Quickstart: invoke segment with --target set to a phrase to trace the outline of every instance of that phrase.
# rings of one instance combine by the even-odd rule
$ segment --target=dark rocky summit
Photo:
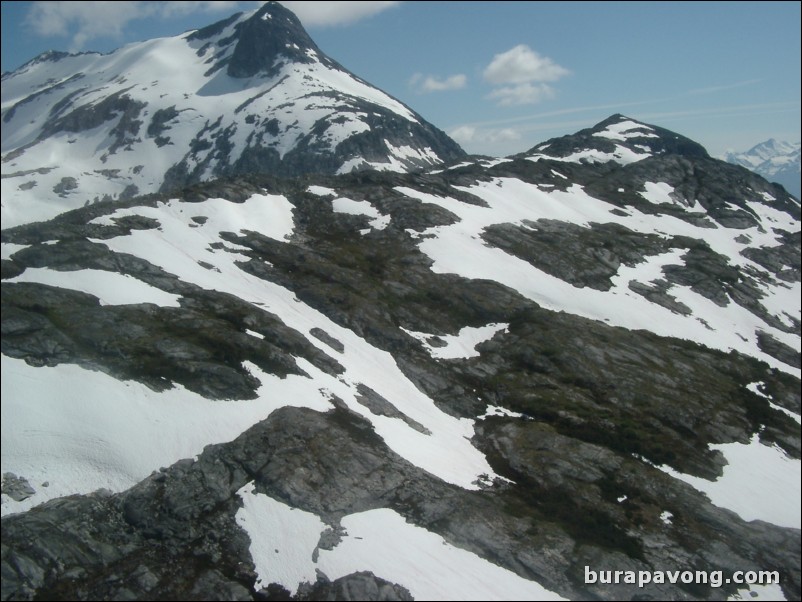
[[[226,68],[227,73],[233,77],[242,78],[251,77],[261,72],[270,72],[282,58],[286,58],[293,62],[310,63],[317,59],[309,55],[310,50],[317,54],[321,51],[309,36],[296,16],[290,11],[278,3],[265,3],[253,16],[239,25],[237,33],[237,43]],[[203,39],[208,30],[202,34],[199,32],[194,35],[198,39]]]

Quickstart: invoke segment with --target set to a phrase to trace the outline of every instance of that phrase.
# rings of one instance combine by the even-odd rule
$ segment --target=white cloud
[[[568,70],[555,63],[552,59],[542,56],[525,45],[521,44],[506,52],[496,55],[483,73],[485,80],[493,84],[522,84],[532,82],[553,82],[569,74]]]
[[[74,45],[80,48],[86,40],[98,37],[119,37],[127,22],[155,13],[155,8],[151,3],[139,2],[113,2],[103,1],[69,2],[52,1],[54,2],[34,2],[27,16],[27,22],[37,34],[44,36],[72,36]]]
[[[153,1],[121,1],[84,1],[80,2],[58,1],[45,1],[33,2],[25,21],[36,34],[43,36],[70,36],[72,40],[71,50],[82,50],[88,41],[99,38],[120,38],[130,21],[154,17],[167,18],[195,13],[208,13],[235,12],[240,5],[259,5],[253,2],[214,1],[157,2]]]
[[[460,144],[472,143],[476,136],[477,128],[470,126],[459,126],[448,133],[450,137]]]
[[[486,81],[497,86],[486,98],[496,101],[498,106],[510,107],[536,103],[555,97],[555,89],[543,82],[553,82],[569,74],[568,70],[555,63],[552,59],[542,56],[525,45],[521,44],[503,53],[497,54],[483,72],[483,76]]]
[[[426,93],[461,89],[465,87],[467,83],[467,76],[463,74],[457,74],[442,78],[429,75],[424,77],[421,73],[415,73],[410,80],[410,85],[420,93]]]
[[[498,106],[517,106],[529,104],[535,104],[543,100],[552,98],[556,95],[553,88],[546,84],[538,84],[524,83],[519,85],[502,87],[496,89],[486,97],[497,101]]]
[[[203,13],[226,12],[234,13],[242,9],[243,4],[255,5],[259,6],[262,2],[242,2],[226,0],[209,0],[205,1],[178,1],[160,2],[160,13],[167,17],[175,15],[185,15],[198,12]]]
[[[166,19],[184,17],[193,14],[216,14],[224,16],[242,10],[251,10],[260,6],[263,2],[253,1],[213,0],[199,1],[40,1],[32,3],[26,21],[36,35],[48,37],[58,36],[71,38],[70,51],[83,50],[91,40],[106,38],[118,39],[123,37],[129,24],[133,21],[151,18]],[[296,14],[305,26],[345,25],[374,15],[399,4],[397,1],[309,1],[297,2],[289,1],[282,3]]]
[[[455,128],[449,132],[450,137],[462,145],[492,145],[520,140],[521,136],[517,131],[511,128],[486,128],[484,129],[469,125],[463,125]]]
[[[450,130],[448,134],[470,154],[474,154],[494,156],[506,156],[523,151],[525,147],[533,146],[527,143],[517,128],[486,128],[470,124],[463,124]]]
[[[305,27],[346,25],[377,14],[401,3],[397,1],[322,1],[306,0],[304,1],[285,1],[281,2],[284,6],[293,11]]]

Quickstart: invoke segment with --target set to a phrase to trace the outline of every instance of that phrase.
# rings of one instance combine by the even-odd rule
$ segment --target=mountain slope
[[[761,175],[767,179],[781,184],[799,199],[802,194],[802,188],[800,184],[800,170],[802,166],[802,160],[800,156],[800,143],[791,143],[769,139],[742,153],[729,152],[722,158],[728,162],[743,166]]]
[[[3,76],[2,97],[3,227],[34,219],[47,219],[62,211],[104,198],[129,198],[138,194],[169,190],[224,175],[255,172],[293,176],[305,173],[343,173],[364,168],[404,171],[439,164],[465,155],[458,145],[406,106],[353,75],[322,53],[290,11],[271,1],[257,11],[238,15],[202,29],[178,36],[131,44],[107,55],[48,53]]]
[[[696,571],[777,570],[782,580],[768,595],[797,599],[800,592],[800,206],[782,189],[739,167],[710,158],[698,145],[671,132],[618,115],[584,131],[505,160],[476,160],[425,173],[362,173],[288,180],[256,174],[195,185],[182,192],[97,204],[2,232],[3,472],[3,536],[3,598],[66,597],[262,598],[289,594],[308,599],[488,598],[523,599],[722,599],[748,587],[731,583],[610,583],[586,581],[587,570]]]
[[[522,155],[535,159],[541,157],[567,162],[605,163],[611,161],[620,164],[633,163],[654,155],[671,154],[702,158],[708,156],[706,150],[699,144],[683,136],[656,126],[648,126],[630,119],[620,114],[615,114],[591,128],[542,143]]]

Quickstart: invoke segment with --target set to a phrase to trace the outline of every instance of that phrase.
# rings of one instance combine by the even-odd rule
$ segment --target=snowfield
[[[659,467],[665,472],[676,478],[686,482],[707,495],[713,504],[733,511],[746,521],[761,520],[780,526],[798,529],[802,528],[802,461],[790,458],[782,449],[761,444],[756,434],[748,444],[737,443],[713,445],[709,448],[721,451],[727,460],[723,476],[715,481],[708,480],[678,472],[666,466]]]
[[[618,224],[636,232],[698,238],[706,241],[714,251],[728,257],[733,264],[767,274],[766,270],[740,253],[750,246],[770,247],[779,245],[778,233],[754,227],[743,231],[720,227],[703,228],[668,215],[649,215],[630,207],[627,215],[620,215],[615,206],[590,196],[577,184],[564,191],[552,191],[511,178],[496,178],[491,181],[459,189],[483,199],[487,208],[403,187],[395,188],[407,196],[442,207],[460,217],[454,225],[429,228],[418,236],[420,250],[434,261],[432,268],[436,273],[453,273],[467,278],[492,280],[514,289],[526,297],[549,309],[566,312],[634,330],[648,330],[659,335],[687,339],[708,347],[725,351],[735,350],[762,360],[774,367],[799,377],[802,372],[768,355],[759,348],[757,337],[760,331],[766,332],[796,351],[800,350],[800,336],[778,330],[734,302],[723,308],[686,287],[674,285],[666,292],[692,309],[692,315],[684,316],[649,301],[629,288],[629,282],[650,283],[661,276],[663,266],[682,264],[684,254],[678,249],[661,256],[645,258],[644,262],[634,267],[621,266],[609,292],[576,287],[502,250],[485,244],[481,235],[488,226],[507,223],[521,225],[541,219],[559,220],[588,228],[592,224]],[[802,317],[798,283],[791,284],[770,279],[775,283],[764,285],[764,307],[786,324],[791,316],[798,320]],[[762,205],[753,204],[755,213],[772,224],[776,231],[799,232],[799,224],[787,214]],[[664,186],[656,185],[652,193],[666,194]],[[739,237],[749,235],[752,244]]]
[[[278,582],[294,594],[302,581],[314,582],[317,570],[322,571],[331,581],[357,571],[370,571],[380,578],[406,586],[415,600],[565,600],[535,582],[527,580],[472,553],[449,544],[440,536],[409,523],[395,511],[384,508],[348,515],[340,521],[347,534],[332,550],[317,548],[320,537],[329,526],[313,514],[292,508],[265,495],[254,493],[252,483],[238,492],[243,501],[243,507],[237,514],[237,521],[250,535],[252,552],[261,584]],[[312,559],[317,551],[317,560]]]
[[[269,2],[199,30],[125,46],[111,53],[45,54],[4,77],[1,95],[3,336],[0,420],[3,599],[281,598],[276,583],[295,595],[343,587],[351,594],[376,585],[360,571],[405,588],[416,600],[685,599],[693,595],[751,600],[798,598],[802,493],[799,397],[802,308],[799,256],[799,201],[745,169],[714,160],[692,139],[620,115],[507,158],[472,157],[413,110],[325,57],[284,3]],[[761,565],[783,572],[782,584],[741,586],[726,578],[721,590],[654,581],[650,586],[582,581],[581,569],[645,572],[751,569]]]
[[[23,436],[18,430],[3,438],[3,470],[43,481],[59,482],[59,471],[93,475],[74,479],[69,493],[86,493],[102,486],[117,492],[134,484],[158,467],[199,453],[204,443],[228,441],[278,407],[299,403],[322,412],[334,408],[330,401],[335,394],[351,409],[369,420],[391,449],[414,464],[448,482],[473,490],[495,475],[484,456],[470,444],[474,421],[445,414],[401,372],[391,354],[377,348],[300,301],[287,289],[242,271],[235,262],[246,258],[227,242],[225,250],[214,250],[215,243],[223,243],[219,233],[257,231],[276,240],[284,240],[293,234],[292,206],[283,195],[255,195],[242,204],[216,199],[191,204],[170,201],[155,208],[122,209],[94,223],[112,223],[115,218],[138,215],[159,220],[159,229],[132,231],[130,235],[94,242],[139,257],[205,289],[229,293],[277,315],[319,349],[336,359],[347,371],[336,378],[297,358],[297,363],[309,377],[279,377],[262,373],[253,364],[246,367],[264,383],[259,391],[261,403],[237,402],[250,410],[236,411],[231,405],[205,400],[180,389],[158,394],[138,385],[134,389],[145,404],[155,407],[170,406],[160,399],[176,395],[183,400],[187,394],[198,407],[190,412],[205,424],[215,425],[218,412],[231,412],[239,415],[230,429],[221,421],[219,432],[210,426],[200,430],[196,439],[174,449],[180,439],[177,422],[188,406],[181,406],[172,423],[165,416],[161,436],[147,442],[147,454],[138,445],[143,444],[110,428],[118,419],[116,403],[123,403],[124,397],[108,396],[109,403],[87,400],[86,414],[98,415],[94,423],[56,421],[46,429],[36,429],[37,416],[53,411],[48,391],[56,391],[62,372],[69,371],[77,383],[84,369],[62,365],[40,374],[42,392],[23,405],[6,404],[6,399],[21,398],[18,388],[10,397],[3,395],[4,411],[11,412],[8,424],[30,421]],[[26,451],[67,439],[94,441],[108,430],[100,451],[63,454],[54,452],[47,466],[37,466],[24,458]],[[423,426],[425,433],[412,428],[404,420],[374,414],[358,400],[360,385],[367,386],[393,404],[402,414]],[[95,469],[97,458],[111,454],[122,459],[137,455],[142,462],[122,470]],[[341,354],[308,333],[319,328],[342,343],[345,349]],[[97,378],[108,379],[107,385],[96,384],[93,390],[104,391],[113,385],[113,379],[97,373]],[[33,369],[10,358],[16,367],[11,374],[20,374]],[[39,430],[40,441],[28,448],[29,433]],[[139,427],[147,430],[154,415],[143,417]],[[20,387],[18,379],[4,379],[11,386]],[[35,271],[30,280],[41,281],[42,273]],[[114,477],[100,478],[104,472],[117,473]],[[194,218],[208,218],[199,224]]]
[[[89,493],[102,488],[115,492],[125,491],[161,467],[166,467],[181,459],[195,457],[209,444],[231,441],[252,425],[266,418],[278,407],[293,405],[325,411],[331,407],[317,396],[305,396],[307,378],[290,376],[283,380],[276,378],[269,393],[263,390],[256,400],[212,402],[180,386],[158,393],[137,382],[121,382],[108,375],[67,364],[51,367],[36,367],[2,355],[2,473],[11,472],[29,480],[37,494],[19,503],[2,494],[2,514],[21,512],[48,500],[68,495]],[[255,375],[264,378],[257,367],[252,366]]]

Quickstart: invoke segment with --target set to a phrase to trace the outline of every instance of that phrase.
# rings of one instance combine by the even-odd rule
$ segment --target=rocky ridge
[[[736,593],[736,585],[585,584],[584,566],[622,570],[778,570],[786,599],[800,597],[800,531],[767,514],[757,520],[698,490],[698,481],[723,481],[732,462],[726,445],[755,445],[799,464],[799,202],[752,172],[709,158],[701,147],[671,132],[618,115],[574,136],[552,141],[508,160],[472,160],[435,172],[408,174],[370,172],[289,179],[250,175],[195,185],[179,193],[96,203],[45,222],[3,230],[2,345],[5,384],[37,370],[44,382],[78,366],[85,381],[117,383],[167,410],[177,390],[192,393],[195,413],[239,408],[248,401],[271,408],[232,435],[151,468],[125,487],[58,498],[59,466],[40,474],[6,453],[22,436],[3,420],[4,469],[28,480],[36,493],[21,503],[3,497],[4,511],[2,526],[3,599],[65,598],[392,599],[463,596],[471,575],[432,591],[423,577],[408,579],[379,562],[414,558],[404,544],[425,529],[445,556],[455,548],[489,571],[506,570],[493,587],[542,587],[539,595],[583,599],[716,599]],[[281,541],[266,565],[247,517],[258,502],[321,526],[309,541]],[[382,518],[388,526],[381,549],[357,566],[344,565],[339,551],[359,550],[360,522]],[[302,549],[303,580],[280,577],[286,547]],[[432,352],[490,325],[492,334],[440,358]],[[4,407],[22,395],[23,406],[40,403],[21,389],[4,389]],[[98,274],[115,277],[124,299],[114,300]],[[178,441],[191,429],[187,415],[171,431]],[[138,300],[130,281],[147,285],[147,301]]]

